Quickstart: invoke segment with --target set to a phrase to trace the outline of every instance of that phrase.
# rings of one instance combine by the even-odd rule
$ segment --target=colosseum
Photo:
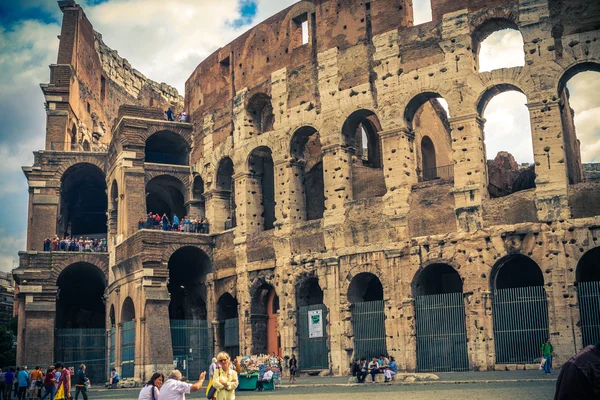
[[[205,369],[214,352],[225,349],[234,355],[264,354],[297,355],[301,371],[343,375],[354,358],[391,353],[404,371],[465,371],[537,368],[541,343],[549,336],[555,345],[555,365],[560,365],[579,349],[600,339],[600,181],[585,178],[566,82],[581,71],[600,71],[600,3],[592,0],[432,0],[432,21],[414,26],[412,0],[312,0],[299,2],[264,21],[204,59],[187,79],[184,98],[173,87],[149,80],[103,42],[80,6],[72,0],[61,0],[63,19],[56,64],[50,65],[50,83],[42,84],[47,116],[45,149],[36,152],[33,166],[23,168],[30,189],[27,246],[14,273],[18,295],[18,365],[86,361],[92,380],[101,381],[114,366],[124,378],[145,379],[155,370],[170,370],[174,364],[191,375]],[[526,95],[532,135],[534,164],[527,170],[504,170],[486,154],[483,112],[493,96],[510,89]],[[479,72],[479,46],[493,32],[508,28],[521,32],[525,65]],[[106,251],[74,251],[47,243],[53,237],[107,238]],[[147,213],[180,219],[180,229],[155,229]],[[185,118],[163,118],[168,107]]]

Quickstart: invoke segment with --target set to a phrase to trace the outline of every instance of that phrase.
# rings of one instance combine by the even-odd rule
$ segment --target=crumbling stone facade
[[[225,317],[239,319],[239,354],[273,351],[288,355],[300,351],[298,307],[322,304],[326,307],[326,363],[320,368],[335,374],[347,374],[352,357],[358,355],[357,302],[380,301],[383,305],[382,343],[403,370],[424,370],[419,360],[417,296],[460,292],[462,296],[466,368],[476,370],[536,367],[531,362],[499,362],[494,310],[495,293],[507,279],[510,287],[530,286],[528,274],[544,289],[548,333],[556,348],[555,362],[559,365],[584,344],[576,284],[582,270],[596,270],[600,214],[598,182],[584,181],[565,84],[576,72],[599,69],[600,8],[594,1],[432,1],[433,21],[413,27],[411,0],[301,1],[255,27],[205,59],[187,80],[184,108],[192,122],[168,122],[161,119],[166,104],[182,110],[178,94],[168,86],[151,83],[105,47],[80,8],[71,1],[59,2],[64,14],[58,65],[51,66],[51,84],[42,86],[48,102],[47,148],[37,153],[34,166],[25,169],[30,189],[28,248],[14,274],[20,287],[18,364],[48,363],[54,355],[32,350],[49,341],[54,323],[57,274],[74,263],[92,263],[106,275],[106,329],[117,332],[110,364],[122,368],[120,333],[125,322],[135,320],[135,378],[143,379],[156,369],[169,370],[174,358],[169,327],[174,315],[170,305],[178,295],[198,308],[197,317],[213,324],[214,351],[225,348],[222,330]],[[488,165],[483,132],[485,107],[494,94],[513,89],[526,94],[533,136],[535,187],[496,198],[490,197]],[[39,252],[43,238],[53,234],[60,214],[59,195],[69,166],[90,163],[105,174],[109,254],[46,254]],[[478,72],[478,47],[491,32],[508,27],[520,30],[524,41],[525,66]],[[207,217],[210,223],[210,235],[138,229],[138,222],[152,207],[170,214]],[[81,152],[69,144],[70,125],[95,126],[90,109],[107,128],[97,141],[107,145],[106,151]],[[78,63],[74,43],[88,49],[85,69]],[[521,277],[505,272],[520,265],[530,269]],[[185,264],[191,281],[173,275]],[[447,119],[437,99],[446,99],[451,117]],[[163,144],[152,148],[151,139]]]

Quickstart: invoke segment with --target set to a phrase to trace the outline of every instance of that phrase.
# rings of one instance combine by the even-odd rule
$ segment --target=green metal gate
[[[109,341],[109,364],[108,369],[111,370],[115,367],[115,350],[116,334],[116,330],[113,326],[108,333]]]
[[[534,363],[541,357],[541,346],[549,335],[548,314],[548,309],[546,293],[542,285],[529,287],[503,289],[495,290],[493,298],[493,318],[496,358],[496,362],[500,364],[507,363],[517,363],[521,364]]]
[[[578,295],[580,316],[583,347],[600,342],[600,282],[596,281],[592,282],[580,282],[578,285]]]
[[[225,350],[232,358],[240,355],[239,348],[239,322],[238,318],[234,318],[225,320],[224,325],[224,343],[223,345]]]
[[[318,369],[325,369],[329,368],[329,364],[328,360],[329,350],[327,344],[326,322],[327,320],[327,310],[326,306],[322,304],[299,307],[298,314],[298,324],[299,366],[301,370]],[[310,338],[310,319],[309,311],[316,311],[321,309],[321,315],[320,322],[322,330],[322,336]],[[314,323],[317,323],[315,319]]]
[[[122,323],[121,334],[121,378],[130,378],[134,376],[135,362],[135,321],[130,321]]]
[[[382,354],[387,354],[386,343],[384,301],[379,301],[359,302],[352,304],[352,316],[354,336],[354,359],[365,357],[370,360],[373,357],[377,357]]]
[[[464,302],[462,293],[448,293],[446,294],[416,296],[415,301],[416,344],[417,354],[417,371],[424,372],[468,371],[468,363],[467,340],[465,318]]]
[[[212,326],[207,320],[171,320],[170,322],[173,350],[174,364],[177,363],[176,368],[180,370],[182,374],[192,380],[196,380],[202,371],[208,370],[213,356],[213,343]]]
[[[83,363],[87,365],[87,373],[91,381],[102,382],[107,381],[106,349],[106,329],[55,329],[55,360],[60,361],[71,367],[78,369],[79,365]]]

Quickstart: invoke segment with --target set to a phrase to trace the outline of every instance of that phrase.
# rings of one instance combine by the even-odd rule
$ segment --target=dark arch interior
[[[577,282],[595,282],[600,281],[600,246],[590,250],[585,253],[578,263],[577,267],[576,276]]]
[[[429,265],[419,272],[412,284],[413,296],[431,295],[453,293],[462,293],[463,287],[462,279],[456,270],[451,265],[440,263]]]
[[[275,216],[275,199],[274,176],[274,168],[271,150],[266,147],[260,147],[253,150],[248,159],[248,164],[249,170],[252,175],[260,184],[262,196],[261,201],[263,208],[263,215],[264,230],[269,230],[274,228]]]
[[[422,169],[423,180],[430,180],[435,179],[437,175],[436,166],[437,166],[436,159],[436,153],[434,145],[432,141],[428,136],[423,136],[421,143]]]
[[[58,277],[57,282],[58,287],[56,309],[56,328],[105,328],[105,320],[104,290],[107,286],[107,280],[102,271],[92,264],[80,262],[69,266],[62,271]]]
[[[235,191],[233,176],[234,174],[234,166],[232,161],[229,157],[225,157],[220,161],[218,170],[217,171],[216,187],[221,192],[222,196],[225,200],[225,211],[227,218],[231,220],[231,226],[226,226],[226,229],[236,226],[236,214]]]
[[[193,193],[193,198],[196,200],[204,200],[204,182],[201,176],[196,176],[194,179],[192,191]]]
[[[323,292],[318,282],[318,278],[314,277],[309,277],[299,282],[296,287],[296,301],[298,307],[307,306],[318,305],[323,304]]]
[[[186,215],[186,210],[184,204],[184,189],[183,185],[177,178],[164,175],[151,179],[146,186],[146,206],[147,212],[161,215],[166,214],[171,220],[174,214],[181,218]]]
[[[323,157],[320,139],[318,131],[311,127],[304,127],[297,130],[292,139],[290,149],[290,153],[298,164],[298,176],[304,188],[304,195],[307,220],[322,219],[325,207],[323,165]]]
[[[275,338],[269,335],[276,333],[276,328],[270,331],[269,326],[274,323],[276,324],[275,314],[279,313],[279,299],[273,286],[263,281],[262,284],[256,289],[252,295],[251,306],[251,325],[253,341],[253,350],[254,354],[264,354],[268,352],[269,344]],[[271,295],[274,299],[270,302]]]
[[[263,283],[259,287],[254,293],[252,297],[251,310],[253,315],[268,315],[268,309],[267,311],[269,293],[275,290],[273,286],[267,283]],[[273,314],[279,312],[279,300],[277,294],[275,294],[275,298],[273,302],[273,309],[269,311]]]
[[[135,307],[131,297],[127,297],[124,302],[123,305],[121,313],[121,322],[126,322],[134,320],[136,316],[135,311]]]
[[[169,277],[167,287],[171,296],[171,300],[169,306],[169,318],[179,320],[206,320],[207,316],[206,301],[207,294],[205,284],[206,276],[212,269],[208,255],[198,248],[189,246],[177,250],[170,258],[168,263]]]
[[[250,120],[258,134],[270,131],[273,129],[274,118],[273,109],[270,97],[263,93],[257,93],[249,100],[247,108]]]
[[[147,139],[145,149],[145,162],[178,165],[188,165],[188,160],[189,146],[183,137],[171,131],[161,131],[154,134]]]
[[[360,273],[353,278],[348,289],[348,300],[352,303],[362,302],[383,300],[383,287],[379,279],[374,275],[370,273]]]
[[[110,310],[109,316],[110,320],[110,323],[111,327],[115,327],[116,323],[116,321],[114,305],[111,305]]]
[[[358,110],[353,113],[347,118],[342,127],[342,133],[346,145],[353,149],[355,155],[362,160],[365,165],[374,168],[382,168],[381,151],[381,145],[378,133],[381,129],[379,121],[377,117],[372,111],[366,110]]]
[[[107,219],[106,215],[108,203],[106,188],[105,175],[99,168],[94,165],[82,162],[71,167],[64,173],[61,183],[61,215],[59,219],[59,232],[65,235],[89,237],[98,239],[106,236],[107,228]]]
[[[498,290],[501,289],[540,286],[544,286],[544,280],[543,275],[538,265],[529,257],[522,255],[515,255],[506,257],[498,262],[494,267],[491,275],[494,289]]]
[[[229,319],[238,318],[238,303],[236,299],[229,293],[224,293],[219,299],[217,303],[217,320],[222,321]]]

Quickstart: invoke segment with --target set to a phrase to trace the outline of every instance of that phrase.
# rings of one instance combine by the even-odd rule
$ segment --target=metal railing
[[[188,155],[166,153],[158,152],[150,152],[146,151],[145,154],[145,162],[154,163],[175,165],[179,165],[188,166]]]
[[[433,168],[425,169],[418,172],[420,182],[436,180],[440,179],[441,180],[449,180],[453,179],[454,175],[454,165],[452,164],[450,165],[440,166]]]

